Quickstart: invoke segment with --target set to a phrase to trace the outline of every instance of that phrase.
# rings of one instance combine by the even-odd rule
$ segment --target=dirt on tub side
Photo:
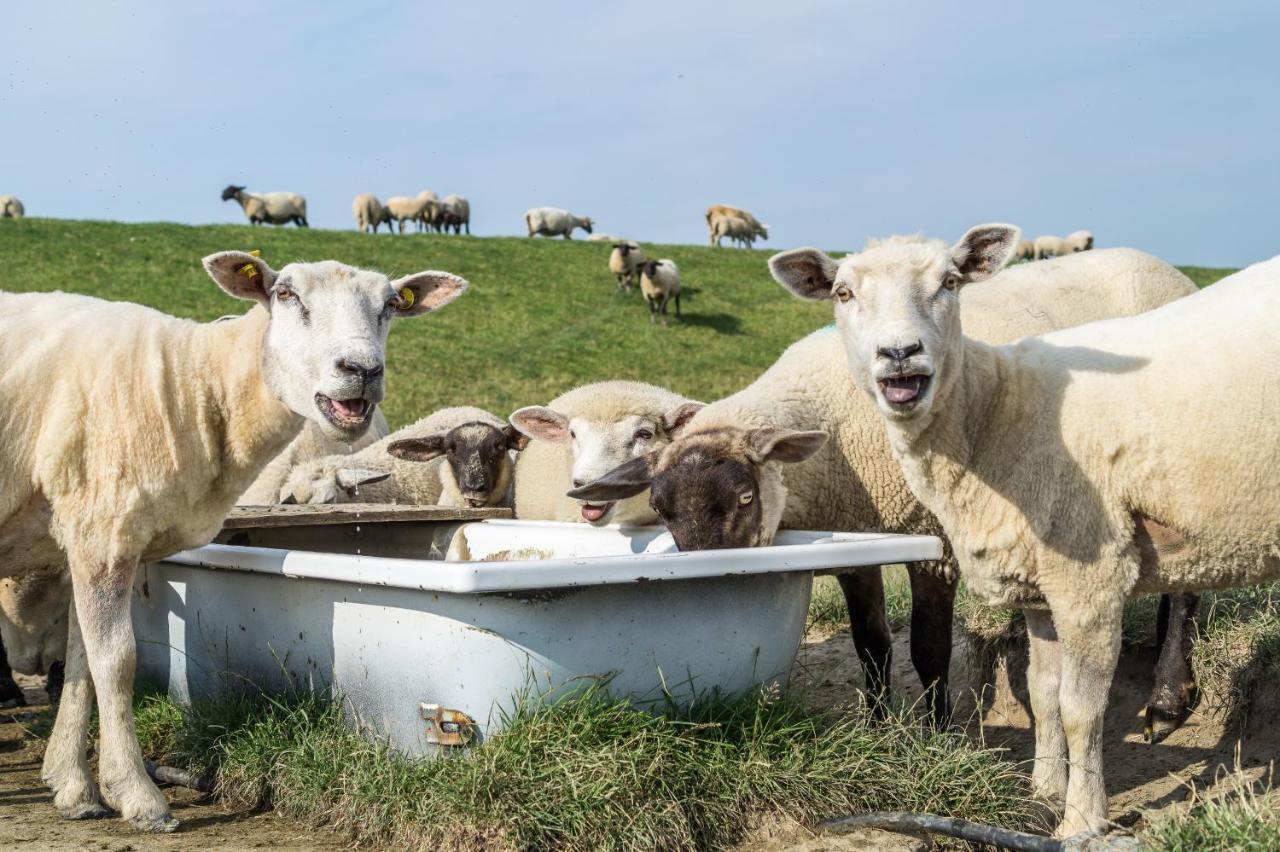
[[[25,721],[32,712],[43,710],[47,699],[42,688],[42,678],[18,677],[31,707],[0,710],[0,849],[45,850],[103,850],[109,852],[148,852],[166,850],[274,850],[347,850],[350,844],[324,832],[314,830],[267,812],[228,808],[195,791],[177,787],[163,787],[174,816],[182,822],[178,832],[170,835],[143,835],[119,819],[69,821],[61,819],[52,804],[52,794],[40,779],[44,742],[25,735]]]

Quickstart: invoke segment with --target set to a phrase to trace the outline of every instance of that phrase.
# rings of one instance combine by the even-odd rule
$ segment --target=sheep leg
[[[1032,786],[1037,795],[1052,804],[1060,804],[1066,796],[1068,768],[1066,739],[1060,712],[1059,699],[1061,676],[1061,652],[1052,616],[1048,610],[1029,609],[1024,611],[1029,643],[1028,689],[1034,722],[1035,758],[1032,775]]]
[[[1061,682],[1059,688],[1059,707],[1070,760],[1064,814],[1057,833],[1060,838],[1088,831],[1104,832],[1108,825],[1102,742],[1107,701],[1121,646],[1124,591],[1110,595],[1103,589],[1093,590],[1089,600],[1082,602],[1069,596],[1064,600],[1050,601],[1055,617],[1061,651]]]
[[[682,319],[681,308],[681,301],[680,292],[676,291],[674,295],[676,309],[675,314],[678,319]]]
[[[1199,595],[1192,593],[1162,595],[1157,620],[1157,642],[1161,650],[1155,669],[1155,680],[1146,710],[1146,740],[1152,744],[1159,743],[1184,723],[1199,696],[1191,665],[1191,657]]]
[[[24,693],[14,679],[4,646],[2,637],[0,637],[0,707],[7,708],[26,706]]]
[[[943,577],[932,565],[921,563],[908,563],[907,568],[911,586],[912,602],[910,645],[912,663],[924,687],[933,725],[944,727],[950,720],[949,685],[949,670],[952,652],[952,631],[956,582]]]
[[[104,562],[100,555],[71,556],[74,600],[85,654],[96,691],[100,729],[99,775],[103,799],[140,830],[152,832],[172,832],[179,824],[170,815],[165,797],[147,775],[136,735],[132,703],[133,682],[136,662],[136,645],[131,621],[130,600],[137,558],[120,558]],[[110,548],[82,548],[89,554],[100,554]]]
[[[892,638],[886,615],[882,571],[876,567],[838,574],[837,578],[845,598],[850,618],[850,627],[855,649],[863,669],[865,691],[869,708],[874,718],[883,718],[891,678]]]
[[[650,297],[646,297],[649,304],[651,325],[656,323],[656,307],[657,303],[655,298]]]
[[[65,667],[65,680],[53,730],[46,746],[41,773],[42,780],[55,792],[54,803],[61,816],[67,819],[87,819],[108,816],[109,812],[102,802],[87,761],[88,736],[94,699],[94,694],[74,602],[69,602],[67,643]]]

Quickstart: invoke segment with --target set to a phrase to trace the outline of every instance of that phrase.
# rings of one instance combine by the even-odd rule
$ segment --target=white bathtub
[[[814,570],[941,558],[939,539],[921,536],[784,531],[769,548],[680,553],[662,527],[593,528],[586,525],[492,520],[478,523],[408,523],[293,527],[225,532],[218,543],[145,566],[138,574],[134,609],[140,679],[165,685],[180,702],[216,693],[244,680],[275,690],[291,680],[333,689],[345,696],[354,715],[405,752],[432,753],[450,741],[477,741],[495,731],[521,691],[544,694],[595,679],[608,679],[611,691],[639,702],[682,703],[710,689],[735,694],[765,682],[784,683],[803,633]],[[453,711],[462,730],[438,724]]]

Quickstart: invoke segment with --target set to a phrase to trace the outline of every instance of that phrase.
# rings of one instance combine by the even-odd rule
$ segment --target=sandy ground
[[[59,818],[52,804],[52,795],[39,778],[44,744],[23,736],[22,713],[37,710],[45,697],[37,679],[19,677],[33,706],[16,710],[0,710],[0,849],[45,850],[102,850],[106,852],[147,852],[163,850],[244,850],[269,848],[283,850],[343,850],[351,847],[348,843],[268,813],[231,810],[185,788],[166,788],[174,816],[182,822],[179,831],[169,836],[141,835],[119,819],[68,821]]]

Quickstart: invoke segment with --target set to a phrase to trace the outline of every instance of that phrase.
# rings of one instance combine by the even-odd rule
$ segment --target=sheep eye
[[[572,428],[569,432],[571,439],[576,439],[576,433]]]
[[[748,505],[754,501],[754,493],[749,491],[747,492],[743,492],[739,497],[738,501],[739,505],[744,506]]]
[[[960,285],[960,277],[958,273],[950,272],[943,278],[943,287],[949,290],[954,290]]]
[[[650,430],[646,428],[642,428],[635,432],[634,437],[637,440],[650,440],[654,437],[654,433]]]
[[[286,288],[279,288],[276,292],[276,297],[278,302],[283,302],[292,300],[296,298],[296,295],[293,291]]]
[[[836,298],[842,303],[848,303],[852,298],[852,291],[846,286],[842,285],[836,289],[835,294]]]

